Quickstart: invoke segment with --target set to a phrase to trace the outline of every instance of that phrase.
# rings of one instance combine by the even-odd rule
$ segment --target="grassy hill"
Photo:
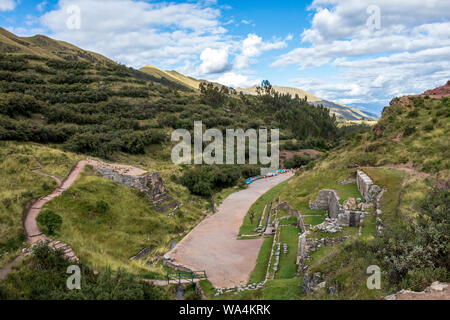
[[[357,169],[364,170],[377,185],[387,188],[381,203],[383,225],[385,229],[381,235],[377,233],[375,212],[372,208],[365,218],[359,236],[357,227],[347,227],[335,234],[313,231],[307,238],[336,238],[350,236],[345,242],[334,246],[324,246],[313,252],[307,263],[309,274],[319,273],[327,279],[326,287],[307,295],[301,289],[304,273],[288,276],[288,280],[282,279],[286,274],[280,271],[294,267],[295,262],[281,260],[279,268],[280,275],[259,291],[226,296],[226,298],[263,298],[275,297],[285,299],[378,299],[403,289],[421,291],[433,281],[449,282],[450,278],[448,259],[450,226],[449,220],[450,200],[449,188],[450,182],[450,149],[447,133],[450,129],[450,97],[430,98],[426,96],[414,96],[393,99],[374,128],[353,133],[345,144],[331,151],[325,156],[302,170],[282,188],[275,188],[259,199],[251,209],[260,215],[264,206],[278,197],[303,214],[306,224],[316,225],[324,221],[325,212],[309,209],[309,201],[316,199],[319,189],[335,189],[343,201],[349,197],[361,197],[355,183],[344,185],[338,182],[354,177]],[[256,267],[252,275],[252,281],[257,282],[263,279],[269,261],[272,239],[266,239],[260,253]],[[366,270],[369,265],[378,265],[381,269],[381,290],[369,290],[366,285],[367,277]],[[297,250],[297,241],[282,240],[289,245],[289,252]],[[288,239],[290,230],[283,227],[281,231],[281,239]],[[328,289],[331,285],[336,290],[332,295]]]
[[[295,139],[309,145],[327,148],[338,142],[340,134],[333,118],[326,109],[312,107],[299,100],[268,97],[239,97],[215,86],[207,88],[202,92],[188,88],[176,73],[164,72],[148,74],[116,63],[100,55],[86,51],[66,43],[41,36],[22,38],[1,29],[0,44],[0,249],[0,268],[11,261],[26,246],[22,218],[24,207],[29,201],[47,194],[56,187],[52,178],[33,172],[42,165],[41,170],[63,180],[76,162],[89,156],[142,167],[151,172],[159,171],[171,195],[184,205],[174,219],[166,217],[168,213],[158,214],[152,210],[152,204],[143,200],[135,193],[100,179],[87,170],[79,181],[68,191],[68,195],[46,204],[63,216],[63,228],[57,237],[73,244],[85,264],[104,270],[107,264],[115,268],[123,266],[133,273],[147,272],[149,277],[162,276],[164,272],[160,264],[152,269],[144,263],[130,263],[128,259],[147,244],[153,249],[147,261],[152,262],[169,249],[172,241],[182,236],[201,220],[210,206],[210,198],[193,195],[180,179],[192,173],[200,175],[199,183],[206,194],[221,192],[222,188],[232,187],[245,177],[256,175],[260,166],[225,166],[212,169],[205,167],[190,171],[172,164],[170,133],[175,129],[183,128],[192,131],[194,120],[201,120],[209,128],[255,128],[280,128],[283,140]],[[104,221],[95,216],[85,220],[86,209],[95,206],[96,197],[107,199],[111,209],[111,220]],[[119,249],[114,239],[122,239],[123,246]],[[130,201],[140,202],[140,206],[131,206]],[[96,233],[91,232],[96,227],[104,231]],[[303,119],[301,124],[293,118]],[[123,228],[122,223],[131,224]]]
[[[277,86],[273,86],[273,90],[281,94],[288,94],[294,97],[297,95],[301,98],[307,97],[308,101],[315,106],[323,106],[327,108],[340,119],[347,121],[359,121],[363,120],[368,121],[376,121],[377,117],[372,114],[364,112],[356,108],[347,106],[322,99],[308,92],[301,89],[295,88]],[[201,83],[209,83],[209,81],[204,80],[200,80],[190,77],[185,76],[173,70],[169,71],[162,70],[154,66],[148,65],[139,70],[160,79],[166,79],[180,84],[194,90],[198,90]],[[249,88],[237,88],[236,92],[242,92],[245,94],[255,96],[257,95],[257,85]],[[216,86],[223,86],[217,83],[212,83]]]
[[[358,109],[329,101],[320,98],[308,92],[301,89],[288,87],[273,86],[274,91],[283,94],[289,94],[294,97],[296,94],[301,98],[307,97],[308,102],[309,102],[313,105],[317,106],[321,105],[330,109],[331,113],[336,115],[339,118],[349,121],[354,121],[363,120],[374,121],[378,119],[374,115],[366,113]],[[242,92],[246,94],[253,95],[257,95],[257,85],[249,88],[241,88],[235,89],[239,92],[243,91]]]

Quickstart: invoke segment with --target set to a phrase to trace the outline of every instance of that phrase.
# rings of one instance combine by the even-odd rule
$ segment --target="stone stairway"
[[[75,254],[72,249],[68,244],[63,243],[59,241],[48,239],[47,243],[49,247],[54,249],[55,250],[62,250],[65,258],[72,262],[78,263],[79,259]]]
[[[173,212],[180,207],[180,202],[174,199],[166,192],[165,192],[155,196],[153,203],[155,208],[157,212],[165,212],[169,210],[173,210],[171,211]]]

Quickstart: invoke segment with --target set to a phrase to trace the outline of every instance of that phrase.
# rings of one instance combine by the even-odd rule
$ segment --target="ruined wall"
[[[283,202],[279,204],[272,210],[284,209],[288,211],[288,214],[296,218],[298,222],[297,225],[304,233],[306,230],[303,218],[300,211],[296,210],[291,208],[288,202]]]
[[[344,210],[339,213],[337,220],[338,223],[343,225],[347,225],[351,227],[356,226],[360,226],[362,222],[362,220],[364,216],[364,212],[362,211],[346,210]]]
[[[323,190],[320,190],[317,197],[316,201],[310,203],[310,208],[317,210],[328,210],[330,218],[336,219],[340,211],[341,207],[339,203],[340,198],[335,190],[327,189]]]
[[[365,173],[363,171],[359,170],[357,172],[357,185],[360,192],[363,196],[366,201],[369,202],[376,200],[377,195],[383,190],[378,186],[379,185],[374,184],[373,180]]]
[[[157,195],[166,193],[166,189],[160,176],[159,173],[151,173],[140,176],[134,176],[125,174],[121,174],[109,168],[101,167],[97,166],[93,166],[94,170],[99,173],[102,177],[110,179],[116,183],[130,187],[141,191],[147,193],[150,200],[154,200]]]

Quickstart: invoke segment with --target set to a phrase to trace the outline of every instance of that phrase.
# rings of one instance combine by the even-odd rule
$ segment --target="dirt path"
[[[24,224],[25,230],[27,234],[27,238],[29,243],[34,244],[41,240],[47,240],[40,230],[37,224],[36,219],[45,204],[49,201],[59,196],[71,186],[75,181],[79,175],[82,170],[88,162],[84,160],[80,161],[73,167],[68,176],[62,183],[60,181],[59,187],[50,194],[42,198],[35,202],[28,212],[26,216]]]
[[[254,269],[259,251],[264,239],[237,240],[239,229],[246,214],[254,202],[261,196],[275,186],[293,176],[292,172],[275,177],[256,181],[245,190],[232,194],[223,201],[216,214],[204,220],[195,228],[166,255],[175,258],[175,262],[188,267],[192,270],[206,270],[208,278],[215,287],[228,287],[246,284],[253,269]]]
[[[58,188],[56,189],[50,194],[35,201],[32,201],[33,204],[26,214],[26,217],[24,223],[24,227],[27,234],[27,239],[30,244],[33,245],[40,241],[48,241],[52,244],[65,248],[67,247],[67,251],[65,251],[66,256],[71,259],[78,260],[78,259],[73,253],[70,247],[64,244],[49,239],[40,231],[36,221],[37,216],[47,202],[58,196],[59,196],[71,186],[77,178],[82,170],[88,162],[86,161],[79,161],[71,170],[67,178],[62,183],[61,180],[38,169],[32,171],[32,172],[50,177],[58,184]],[[2,269],[0,271],[0,280],[5,279],[14,266],[19,264],[25,256],[22,253]],[[42,168],[42,165],[38,165]]]

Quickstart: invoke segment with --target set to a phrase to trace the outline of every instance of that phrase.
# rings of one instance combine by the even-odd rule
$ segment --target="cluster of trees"
[[[183,173],[178,182],[180,183],[189,189],[191,193],[202,196],[210,196],[215,192],[224,188],[235,186],[237,184],[245,185],[245,178],[255,176],[260,173],[260,167],[255,165],[225,165],[219,166],[213,165],[215,166],[196,166],[186,169]]]
[[[0,300],[163,300],[171,298],[163,288],[151,285],[139,279],[135,276],[121,269],[116,272],[109,270],[96,274],[87,266],[81,265],[81,290],[67,290],[68,268],[72,263],[65,259],[62,251],[56,251],[43,244],[39,244],[33,248],[33,254],[24,261],[23,267],[8,276],[7,280],[0,282]]]
[[[292,158],[288,159],[284,162],[284,166],[287,170],[288,169],[300,168],[310,163],[313,160],[309,157],[300,155],[294,155]]]
[[[209,128],[225,129],[230,128],[254,129],[265,128],[280,128],[283,136],[297,139],[302,147],[327,149],[334,145],[338,136],[335,120],[326,108],[310,106],[305,99],[275,93],[267,80],[263,82],[260,95],[252,97],[236,94],[235,90],[209,83],[200,84],[200,95],[186,94],[179,90],[179,84],[157,82],[152,76],[124,66],[107,62],[81,62],[74,58],[61,60],[24,56],[3,55],[0,65],[0,139],[41,142],[62,143],[69,150],[108,158],[115,151],[134,153],[144,153],[147,145],[164,143],[168,139],[163,133],[165,128],[192,130],[194,121],[201,120]],[[111,83],[105,79],[116,79]]]

